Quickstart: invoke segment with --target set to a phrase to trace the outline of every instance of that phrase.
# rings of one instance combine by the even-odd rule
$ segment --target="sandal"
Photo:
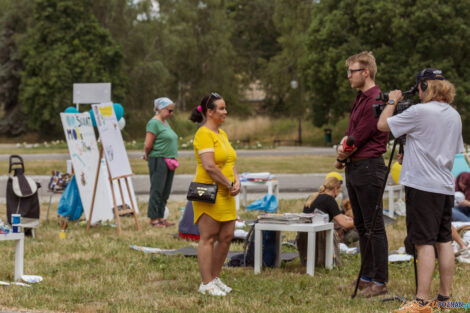
[[[160,221],[156,221],[154,222],[150,222],[150,226],[155,227],[165,227],[167,226],[163,223],[165,222]]]
[[[175,224],[176,223],[172,223],[165,220],[164,219],[161,223],[165,226],[164,227],[174,226]]]

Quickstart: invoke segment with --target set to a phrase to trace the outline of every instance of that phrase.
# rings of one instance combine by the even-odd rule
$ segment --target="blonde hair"
[[[375,58],[372,53],[371,51],[363,51],[359,53],[351,56],[346,60],[346,66],[349,66],[354,63],[357,62],[363,67],[369,69],[371,79],[374,80],[377,72],[377,67]]]
[[[422,103],[433,101],[445,102],[446,103],[451,104],[456,94],[455,88],[453,84],[446,80],[427,80],[427,87],[425,91],[423,91],[423,96]]]
[[[304,205],[306,207],[310,207],[310,206],[315,200],[318,196],[320,194],[325,193],[326,190],[333,190],[338,187],[341,188],[341,181],[339,180],[335,177],[330,177],[326,178],[323,184],[319,189],[319,191],[310,195],[307,199]]]

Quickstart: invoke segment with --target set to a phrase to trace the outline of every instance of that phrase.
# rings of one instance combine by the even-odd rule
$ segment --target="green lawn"
[[[322,173],[334,170],[333,164],[335,160],[335,156],[313,155],[298,155],[294,156],[244,156],[238,157],[236,166],[239,173],[246,172],[258,172],[285,173]],[[25,161],[25,170],[27,175],[51,175],[52,170],[66,171],[66,165],[65,161]],[[196,161],[194,157],[183,157],[178,158],[180,165],[176,171],[176,174],[194,174],[196,169]],[[148,174],[148,169],[147,162],[141,159],[131,159],[130,162],[134,174]],[[8,172],[8,161],[0,161],[0,175],[6,175]]]
[[[25,240],[25,274],[40,275],[44,278],[43,282],[28,287],[10,286],[1,288],[0,309],[20,309],[30,312],[42,311],[53,312],[279,312],[387,312],[399,306],[399,302],[383,303],[375,299],[370,300],[357,298],[352,300],[349,292],[338,292],[336,285],[348,283],[356,277],[359,267],[359,256],[342,256],[342,266],[331,271],[316,267],[314,278],[305,274],[305,268],[301,266],[298,259],[274,269],[264,269],[260,275],[253,275],[253,268],[223,268],[222,279],[235,290],[223,299],[198,294],[197,290],[200,280],[196,258],[176,256],[163,256],[136,251],[129,248],[130,244],[163,248],[178,248],[195,244],[172,237],[177,231],[177,227],[162,229],[150,228],[146,216],[146,203],[139,203],[141,231],[134,231],[133,218],[123,218],[123,233],[119,237],[115,228],[104,226],[96,227],[87,232],[85,226],[78,223],[70,224],[65,240],[59,240],[59,229],[55,216],[45,221],[46,204],[42,204],[42,222],[36,238]],[[390,294],[411,298],[414,293],[413,263],[389,264],[390,277],[389,288]],[[453,299],[466,302],[470,300],[468,296],[470,265],[457,264],[453,287]],[[0,264],[0,280],[9,281],[13,280],[14,242],[1,242],[3,260]],[[387,228],[390,250],[400,248],[405,235],[404,218],[399,218],[398,223]],[[301,211],[302,200],[280,200],[280,212]],[[170,220],[178,221],[183,203],[173,201],[169,203]],[[257,213],[246,212],[243,207],[238,214],[244,219],[253,219]],[[438,288],[438,275],[436,271],[432,292],[436,295]],[[5,206],[0,204],[0,217],[5,217]],[[242,244],[233,244],[231,250],[242,250]],[[284,233],[286,240],[295,238],[294,233]]]

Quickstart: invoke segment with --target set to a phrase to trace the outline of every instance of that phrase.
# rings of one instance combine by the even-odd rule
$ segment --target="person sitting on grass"
[[[452,210],[452,220],[455,221],[470,222],[470,172],[461,172],[457,177],[455,181],[455,192],[456,190],[455,199],[455,206]]]
[[[328,221],[333,221],[340,227],[335,227],[335,253],[334,257],[336,265],[339,265],[339,256],[338,245],[341,240],[339,232],[344,233],[344,242],[357,241],[359,238],[357,233],[354,229],[354,224],[353,219],[341,213],[338,205],[335,199],[341,192],[342,186],[342,177],[340,181],[337,177],[327,177],[318,192],[312,194],[308,198],[304,206],[303,213],[313,213],[317,209],[328,215]],[[299,256],[303,265],[306,264],[307,238],[307,233],[303,232],[299,232],[297,236],[297,245],[299,252]],[[316,247],[316,261],[317,265],[323,259],[322,254],[321,240],[318,240]]]

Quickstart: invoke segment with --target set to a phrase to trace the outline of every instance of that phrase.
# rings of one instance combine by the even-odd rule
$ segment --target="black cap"
[[[445,80],[445,78],[441,70],[433,68],[427,68],[423,70],[416,75],[417,79],[417,83],[418,82],[429,80]]]
[[[431,80],[445,80],[445,78],[441,70],[433,68],[426,68],[418,73],[416,76],[417,80],[415,86],[412,88],[413,92],[417,92],[419,83],[424,81]]]

